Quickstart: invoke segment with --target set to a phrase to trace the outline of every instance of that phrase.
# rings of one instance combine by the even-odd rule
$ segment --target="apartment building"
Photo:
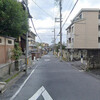
[[[82,49],[96,49],[100,48],[100,9],[82,9],[76,16],[72,21],[72,23],[68,26],[66,30],[67,30],[67,38],[68,36],[67,43],[67,48]]]
[[[66,30],[67,32],[67,49],[70,51],[74,51],[73,52],[73,53],[71,52],[71,56],[73,54],[75,54],[75,52],[80,53],[79,56],[81,56],[82,55],[84,51],[88,53],[86,54],[90,56],[88,57],[96,55],[96,57],[99,53],[100,45],[100,9],[81,9],[79,13],[74,17],[71,23],[67,28]]]

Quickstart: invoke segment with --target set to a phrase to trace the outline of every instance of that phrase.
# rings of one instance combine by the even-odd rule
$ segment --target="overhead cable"
[[[31,0],[35,3],[34,4],[38,6],[39,9],[40,7],[40,10],[47,14],[49,17],[54,18],[53,16],[49,14],[42,8],[33,0]]]
[[[37,32],[33,22],[32,17],[31,19],[32,25],[36,34],[37,35],[41,42],[42,44],[42,41]]]
[[[75,7],[79,0],[77,0],[69,14],[62,26],[63,28],[64,26],[67,21],[69,17],[73,11]]]

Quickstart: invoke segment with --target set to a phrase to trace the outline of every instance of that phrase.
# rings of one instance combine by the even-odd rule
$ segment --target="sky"
[[[59,18],[59,4],[54,1],[56,0],[28,0],[28,5],[30,12],[31,16],[32,14],[34,24],[37,32],[43,43],[44,42],[51,44],[53,43],[54,36],[54,32],[53,31],[55,26],[56,39],[56,43],[58,43],[60,40],[60,36],[58,35],[60,30],[59,29],[60,24],[59,22],[55,22],[55,18]],[[63,43],[66,43],[67,34],[65,33],[67,33],[65,29],[70,25],[71,21],[82,8],[100,8],[100,0],[79,0],[73,11],[70,16],[66,23],[62,29],[62,33],[63,35],[62,40],[63,38]],[[64,23],[69,13],[73,7],[75,3],[78,0],[62,0],[62,23]],[[29,21],[30,26],[30,30],[31,30],[35,33],[34,29],[32,27],[31,21]],[[36,41],[41,42],[37,36]]]

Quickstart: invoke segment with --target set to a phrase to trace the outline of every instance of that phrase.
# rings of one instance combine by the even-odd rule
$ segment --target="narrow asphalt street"
[[[31,73],[30,75],[24,82],[16,93],[14,93],[13,97],[9,99],[12,100],[100,100],[100,80],[97,79],[91,76],[85,72],[77,69],[72,66],[71,65],[70,63],[66,62],[60,62],[59,59],[52,55],[52,53],[49,53],[49,54],[42,57],[38,62],[38,63],[35,68]]]

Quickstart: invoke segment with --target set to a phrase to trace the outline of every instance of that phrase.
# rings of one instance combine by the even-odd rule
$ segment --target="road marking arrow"
[[[42,87],[28,100],[36,100],[42,95],[44,99],[45,100],[53,100],[49,94],[43,86]]]

